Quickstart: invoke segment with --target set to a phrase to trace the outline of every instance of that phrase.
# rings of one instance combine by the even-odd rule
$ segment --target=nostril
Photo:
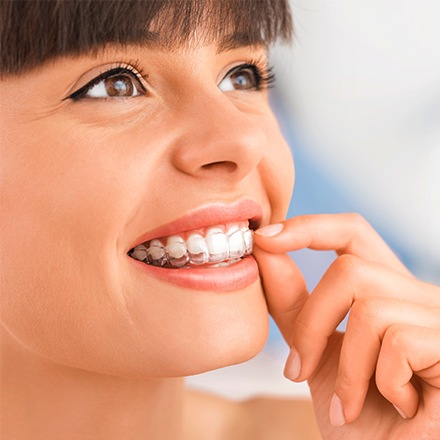
[[[238,166],[235,162],[229,161],[219,161],[217,162],[213,162],[208,164],[202,165],[202,169],[211,171],[216,170],[231,173],[235,172],[237,170]]]

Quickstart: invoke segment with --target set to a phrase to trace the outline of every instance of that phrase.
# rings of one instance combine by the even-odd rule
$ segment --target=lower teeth
[[[244,258],[238,258],[236,259],[226,261],[222,261],[217,263],[207,263],[202,265],[189,262],[184,263],[183,266],[181,262],[178,263],[171,261],[164,264],[159,264],[154,261],[150,263],[145,260],[138,260],[145,263],[145,264],[154,266],[161,267],[168,269],[181,269],[204,268],[208,269],[211,268],[218,268],[227,267],[237,263]]]
[[[242,260],[240,257],[239,259],[229,260],[230,261],[225,261],[207,266],[209,268],[214,268],[227,267],[237,263],[238,262]]]

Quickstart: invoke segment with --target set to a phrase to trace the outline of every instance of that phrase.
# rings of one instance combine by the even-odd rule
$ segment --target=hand
[[[309,380],[318,419],[324,438],[346,438],[351,440],[361,438],[412,440],[425,434],[427,438],[434,438],[440,431],[440,288],[416,280],[372,228],[359,216],[351,214],[302,216],[284,222],[282,231],[272,236],[261,235],[276,231],[276,224],[255,234],[255,255],[260,267],[269,310],[287,342],[292,348],[285,370],[286,376],[293,380]],[[306,247],[317,250],[335,250],[338,256],[319,282],[313,293],[309,295],[300,271],[285,252]],[[346,334],[337,333],[335,329],[350,310]]]

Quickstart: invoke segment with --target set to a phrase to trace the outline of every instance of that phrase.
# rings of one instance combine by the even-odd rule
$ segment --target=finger
[[[376,378],[377,387],[383,396],[392,403],[404,418],[411,418],[416,414],[419,395],[411,381],[414,372],[430,385],[440,389],[440,328],[411,327],[395,325],[387,329],[384,337],[377,365]],[[438,412],[438,408],[433,410]]]
[[[298,380],[304,380],[310,377],[316,368],[327,344],[328,338],[332,334],[356,301],[364,299],[381,297],[414,303],[440,305],[440,288],[423,283],[415,279],[409,279],[400,273],[385,268],[377,264],[369,263],[350,255],[343,255],[335,260],[324,275],[307,301],[298,316],[295,324],[292,341],[302,360],[302,373]]]
[[[407,326],[415,326],[422,325],[432,328],[440,326],[439,318],[440,314],[439,310],[429,309],[425,306],[420,306],[406,302],[380,298],[356,301],[351,310],[341,351],[337,377],[335,385],[335,392],[343,405],[346,422],[352,422],[360,415],[368,389],[376,367],[384,335],[389,327],[396,324]],[[417,399],[413,404],[417,406]]]
[[[297,316],[300,311],[309,297],[306,285],[303,277],[297,266],[287,254],[271,254],[255,247],[253,252],[258,264],[268,307],[270,313],[280,330],[285,340],[290,346],[293,327]]]
[[[380,263],[407,275],[412,276],[408,270],[371,226],[359,214],[324,214],[299,216],[288,220],[278,225],[283,226],[282,231],[274,225],[255,231],[254,237],[256,244],[267,251],[275,253],[283,253],[304,248],[308,248],[316,250],[335,250],[339,255],[348,254],[356,256],[368,261]],[[270,234],[279,231],[274,235]]]

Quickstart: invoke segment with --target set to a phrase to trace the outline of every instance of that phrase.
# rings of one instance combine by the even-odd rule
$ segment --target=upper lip
[[[141,235],[130,249],[140,244],[148,241],[154,238],[164,237],[180,233],[187,231],[194,230],[211,226],[249,220],[250,229],[256,229],[260,226],[263,213],[262,207],[256,202],[249,199],[245,199],[229,204],[218,203],[206,205],[191,211],[183,216],[171,222],[158,227]]]

